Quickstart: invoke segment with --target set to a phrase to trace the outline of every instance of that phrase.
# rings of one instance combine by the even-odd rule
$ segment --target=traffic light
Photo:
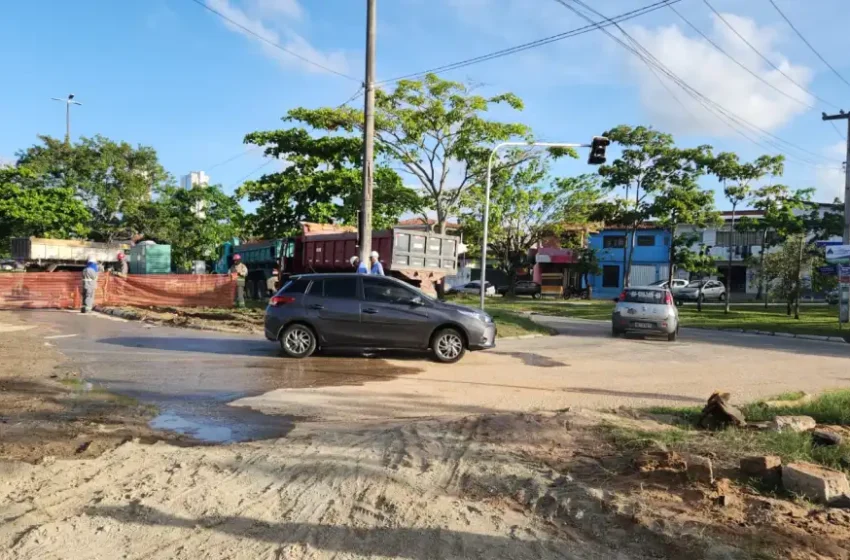
[[[593,138],[591,145],[590,154],[588,158],[588,164],[593,165],[600,165],[606,163],[606,147],[610,144],[610,140],[605,137],[597,136]]]

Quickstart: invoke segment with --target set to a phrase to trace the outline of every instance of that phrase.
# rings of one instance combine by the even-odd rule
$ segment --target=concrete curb
[[[844,343],[846,344],[850,342],[841,337],[817,335],[799,334],[780,332],[742,329],[729,329],[705,327],[693,326],[683,326],[682,328],[686,330],[691,329],[732,333],[753,334],[767,336],[775,336],[785,338],[794,338],[819,341],[823,342]],[[530,316],[559,320],[560,319],[577,322],[581,322],[597,324],[605,324],[610,321],[588,319],[576,317],[572,317],[548,315],[537,313],[531,313]]]

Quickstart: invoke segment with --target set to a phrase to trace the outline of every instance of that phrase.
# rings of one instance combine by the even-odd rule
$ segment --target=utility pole
[[[50,99],[57,101],[66,103],[66,131],[65,140],[66,144],[70,144],[70,109],[71,105],[82,105],[82,104],[74,100],[74,94],[69,94],[66,99],[54,98]]]
[[[360,262],[368,264],[371,251],[372,231],[372,206],[374,151],[374,115],[375,95],[374,88],[375,74],[374,70],[375,58],[376,26],[376,0],[367,0],[367,33],[364,90],[365,94],[364,115],[364,127],[363,168],[362,173],[363,183],[362,202],[359,222]]]
[[[850,113],[846,113],[842,109],[839,114],[829,115],[822,113],[822,120],[827,121],[846,119],[848,126],[848,135],[846,145],[845,174],[844,205],[844,217],[843,240],[844,245],[850,244]]]

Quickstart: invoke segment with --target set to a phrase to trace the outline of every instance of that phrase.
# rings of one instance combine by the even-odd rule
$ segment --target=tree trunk
[[[799,311],[800,299],[802,291],[802,265],[805,241],[805,236],[801,235],[799,243],[800,243],[800,248],[798,254],[796,287],[795,292],[795,306],[794,313],[795,319],[799,320]]]
[[[726,293],[724,310],[727,315],[730,311],[730,302],[732,275],[732,268],[734,245],[733,243],[735,230],[735,218],[736,204],[733,204],[731,225],[730,240],[728,248],[728,263],[726,277]]]
[[[764,267],[764,259],[766,250],[767,232],[765,228],[763,235],[760,257],[760,267],[759,271],[760,277],[760,283],[759,288],[764,298],[764,308],[768,310],[768,303],[769,299],[767,282]]]

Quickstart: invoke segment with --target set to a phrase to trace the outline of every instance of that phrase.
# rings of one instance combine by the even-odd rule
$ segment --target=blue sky
[[[38,134],[64,135],[64,106],[49,99],[74,93],[84,106],[72,108],[72,136],[98,134],[156,148],[165,167],[176,177],[200,168],[230,191],[245,177],[261,175],[264,159],[255,152],[221,163],[245,151],[241,138],[249,131],[282,127],[279,119],[290,107],[339,105],[357,91],[363,71],[365,0],[201,0],[256,32],[354,80],[323,71],[251,38],[190,0],[77,1],[21,0],[7,3],[0,21],[0,44],[7,78],[0,92],[0,158],[11,159],[17,151],[34,143]],[[646,66],[598,30],[537,49],[447,73],[443,76],[476,84],[483,94],[513,91],[526,101],[523,113],[494,112],[494,116],[528,123],[540,139],[580,143],[616,124],[646,124],[674,133],[680,146],[707,143],[750,159],[768,151],[739,137],[668,81],[685,108],[672,98]],[[794,187],[817,186],[819,199],[830,200],[842,192],[843,141],[819,113],[836,111],[793,85],[750,50],[699,0],[680,0],[675,8],[729,53],[785,95],[761,84],[711,47],[668,8],[626,22],[625,29],[686,82],[733,113],[812,153],[790,152],[819,166],[789,160],[783,181]],[[378,79],[385,79],[493,51],[581,26],[587,23],[553,0],[378,0]],[[800,41],[767,0],[709,0],[734,28],[793,79],[822,99],[850,110],[850,86],[843,83]],[[841,75],[850,81],[850,37],[840,16],[846,13],[846,0],[773,0]],[[608,16],[648,5],[652,0],[609,0],[592,4]],[[557,164],[556,173],[571,174],[592,171],[581,161]]]

